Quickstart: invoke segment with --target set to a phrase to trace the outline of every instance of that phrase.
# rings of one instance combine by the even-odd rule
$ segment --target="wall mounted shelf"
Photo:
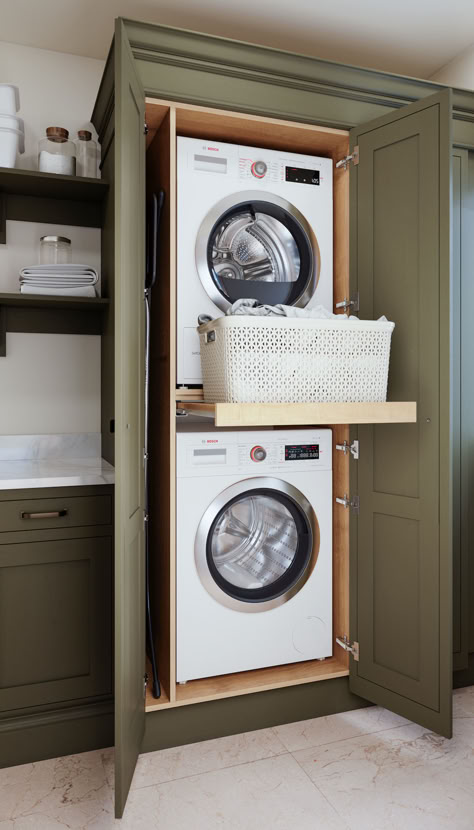
[[[191,402],[187,400],[177,401],[177,409],[192,414],[212,419],[217,427],[275,426],[355,424],[414,423],[417,419],[417,402],[334,403],[304,403],[248,404]]]
[[[60,296],[28,295],[9,293],[0,293],[0,356],[6,356],[6,332],[48,333],[65,334],[92,334],[101,335],[103,326],[103,311],[108,308],[109,302],[107,298],[66,297]]]
[[[0,167],[0,243],[6,243],[6,220],[12,220],[92,227],[101,227],[102,204],[108,189],[108,183],[101,179],[61,175],[29,170],[14,169]]]

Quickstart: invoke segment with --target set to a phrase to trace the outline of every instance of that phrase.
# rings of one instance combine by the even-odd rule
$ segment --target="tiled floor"
[[[450,830],[474,830],[474,687],[454,692],[454,737],[450,742],[378,707],[374,707],[144,755],[140,758],[123,821],[113,820],[113,752],[109,750],[81,754],[0,771],[0,830],[58,830],[62,828],[107,830],[113,826],[125,830],[254,830]]]

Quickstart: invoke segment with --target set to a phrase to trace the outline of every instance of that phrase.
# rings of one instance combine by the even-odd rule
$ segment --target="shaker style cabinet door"
[[[392,340],[389,399],[418,401],[417,424],[359,426],[360,460],[352,461],[351,488],[360,498],[360,514],[351,516],[351,639],[359,643],[359,660],[351,658],[350,688],[355,693],[450,738],[451,732],[453,627],[452,578],[452,313],[450,259],[451,178],[451,113],[450,90],[445,90],[351,131],[351,146],[359,146],[359,163],[351,169],[351,291],[359,293],[360,317],[376,319],[383,314],[396,323]]]
[[[115,331],[115,461],[116,473],[115,496],[115,781],[116,815],[122,815],[143,736],[145,721],[144,679],[145,641],[144,496],[143,448],[144,444],[144,336],[145,170],[144,93],[136,73],[133,57],[120,20],[116,22],[115,41]]]

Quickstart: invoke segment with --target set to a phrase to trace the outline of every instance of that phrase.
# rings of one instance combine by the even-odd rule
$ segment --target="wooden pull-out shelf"
[[[417,419],[417,402],[336,403],[260,404],[248,404],[191,402],[186,399],[177,401],[177,408],[192,414],[213,419],[216,426],[223,427],[275,426],[355,424],[373,424],[414,423]]]
[[[245,694],[255,693],[263,691],[340,677],[349,675],[349,670],[347,664],[342,657],[337,656],[321,661],[314,660],[285,665],[190,681],[186,685],[176,685],[176,698],[171,702],[165,691],[160,699],[153,698],[149,687],[147,688],[146,703],[146,711],[150,712],[166,708],[192,704]]]

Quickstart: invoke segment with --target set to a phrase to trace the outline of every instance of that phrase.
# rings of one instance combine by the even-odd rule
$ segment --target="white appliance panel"
[[[223,314],[204,289],[198,274],[195,257],[196,240],[202,222],[212,208],[222,199],[235,194],[237,203],[239,193],[250,190],[262,192],[262,200],[271,202],[274,195],[290,203],[302,214],[315,234],[318,243],[321,267],[317,287],[306,307],[313,307],[320,304],[333,311],[333,161],[329,159],[182,137],[178,137],[177,146],[177,384],[202,384],[199,340],[196,330],[198,314],[207,314],[214,318]],[[319,184],[314,186],[297,181],[287,181],[285,170],[292,167],[317,171],[319,176]],[[257,162],[263,162],[266,167],[265,175],[259,179],[252,172],[252,166]]]

